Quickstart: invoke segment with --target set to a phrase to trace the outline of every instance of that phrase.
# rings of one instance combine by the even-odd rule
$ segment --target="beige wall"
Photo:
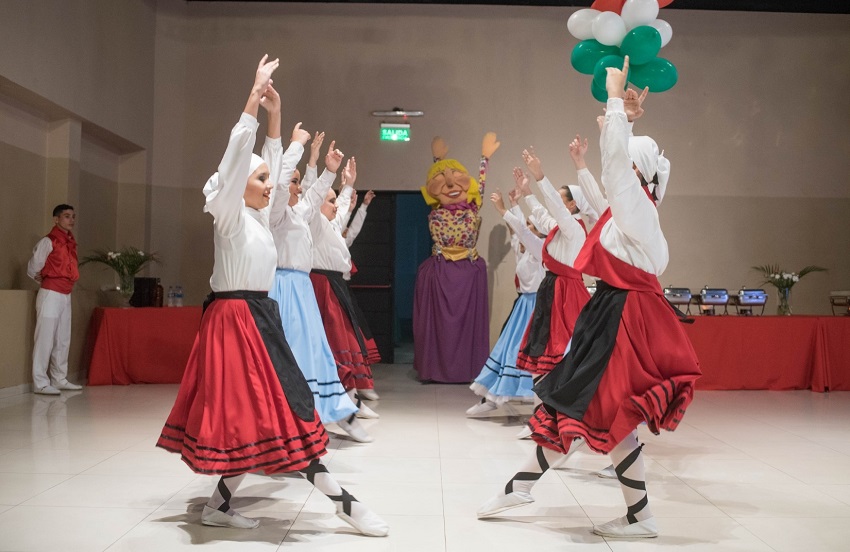
[[[199,303],[206,292],[212,263],[211,218],[202,213],[201,186],[216,166],[245,99],[258,58],[266,52],[283,58],[274,80],[284,99],[284,126],[303,120],[306,129],[327,131],[345,153],[358,156],[361,187],[406,191],[420,187],[429,164],[431,137],[439,133],[448,140],[453,155],[473,170],[482,133],[497,130],[503,143],[491,166],[490,187],[507,188],[521,148],[533,143],[554,183],[574,183],[566,148],[576,131],[596,141],[595,117],[601,106],[589,96],[589,79],[568,67],[573,41],[565,30],[569,8],[240,3],[185,3],[180,0],[35,1],[3,4],[0,24],[0,142],[0,230],[14,237],[0,252],[0,288],[30,288],[21,271],[34,241],[46,231],[44,209],[62,191],[80,203],[81,248],[134,243],[160,252],[167,263],[156,270],[166,284],[186,285],[189,303]],[[850,85],[850,16],[664,11],[676,34],[663,53],[679,67],[680,83],[670,92],[651,96],[635,132],[653,135],[673,162],[673,177],[661,211],[672,259],[661,283],[688,287],[757,285],[759,280],[750,265],[776,262],[793,271],[812,263],[830,267],[830,273],[810,275],[794,291],[797,312],[828,313],[827,292],[850,287],[850,224],[850,138],[841,125],[850,119],[850,104],[837,99]],[[496,214],[487,205],[479,248],[490,260],[493,339],[512,302],[513,265]],[[427,112],[413,123],[411,143],[382,145],[377,139],[378,122],[369,112],[396,106]],[[104,175],[96,154],[97,146],[106,150],[113,176]],[[90,273],[84,291],[90,293],[102,281]],[[588,162],[598,175],[598,151],[592,146]]]

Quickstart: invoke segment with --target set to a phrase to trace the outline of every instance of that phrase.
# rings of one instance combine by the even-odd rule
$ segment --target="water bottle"
[[[175,292],[173,286],[169,286],[167,296],[167,307],[174,307],[175,305]]]
[[[181,285],[177,285],[175,289],[175,307],[183,307],[183,300],[184,296],[183,289]]]

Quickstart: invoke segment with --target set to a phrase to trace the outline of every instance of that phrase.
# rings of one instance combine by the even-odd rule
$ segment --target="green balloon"
[[[628,32],[621,43],[620,50],[621,55],[630,57],[630,65],[637,66],[645,64],[649,62],[657,56],[661,48],[661,36],[658,30],[653,27],[647,26],[638,26]]]
[[[623,57],[618,55],[609,55],[600,59],[596,64],[593,73],[593,81],[596,86],[604,90],[606,88],[607,72],[606,67],[614,67],[620,69],[623,67],[625,61]]]
[[[595,82],[596,81],[591,81],[591,92],[594,98],[599,101],[605,103],[607,102],[608,96],[607,91],[605,87],[598,87]]]
[[[678,80],[678,74],[674,65],[669,61],[663,58],[655,58],[646,64],[634,67],[630,72],[629,81],[633,83],[637,88],[649,87],[650,91],[656,93],[668,90],[674,86]]]
[[[606,46],[593,39],[590,39],[579,42],[574,48],[571,55],[571,64],[579,73],[592,75],[596,64],[600,59],[608,55],[614,55],[618,54],[619,50],[616,46]]]

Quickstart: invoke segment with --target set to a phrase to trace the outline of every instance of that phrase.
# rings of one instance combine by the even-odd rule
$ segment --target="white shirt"
[[[360,207],[351,218],[345,238],[347,246],[350,248],[362,229],[367,213],[367,206],[365,203],[361,203]]]
[[[545,177],[537,183],[546,203],[546,208],[532,195],[525,197],[526,204],[531,210],[533,222],[538,229],[548,234],[553,228],[558,227],[558,231],[547,246],[547,251],[554,259],[562,264],[572,267],[578,254],[585,242],[586,236],[585,230],[579,223],[580,215],[572,215],[564,204],[562,197],[558,191],[554,188],[548,178]]]
[[[617,258],[642,270],[657,275],[662,274],[669,261],[668,245],[661,229],[656,207],[643,190],[633,169],[628,150],[628,139],[631,131],[621,98],[609,98],[600,143],[602,155],[602,184],[607,194],[607,202],[610,206],[612,216],[602,229],[600,236],[600,244]],[[589,202],[592,193],[599,197],[602,193],[597,186],[591,185],[592,177],[580,179],[580,184]]]
[[[526,226],[521,209],[517,206],[513,206],[510,210],[506,211],[503,217],[512,229],[513,233],[511,240],[511,245],[516,257],[516,273],[519,284],[519,293],[536,293],[545,275],[545,270],[542,263],[542,252],[544,240],[535,234]],[[521,251],[521,245],[525,247],[525,251]]]
[[[39,240],[33,250],[33,256],[29,261],[27,267],[27,276],[34,280],[39,272],[43,269],[48,257],[53,250],[52,241],[49,237],[46,236]]]
[[[231,132],[229,143],[218,169],[218,187],[206,197],[206,210],[215,217],[214,228],[215,259],[210,285],[214,292],[242,290],[268,291],[273,284],[276,254],[273,238],[266,223],[266,216],[260,211],[246,207],[243,198],[249,175],[251,156],[255,141],[258,122],[253,116],[243,113]]]
[[[313,257],[313,241],[309,226],[309,220],[314,216],[321,216],[319,209],[337,174],[325,170],[317,184],[306,191],[302,190],[302,194],[295,206],[288,206],[290,197],[289,181],[304,150],[300,143],[293,141],[281,159],[281,169],[272,199],[270,217],[270,226],[277,249],[277,267],[309,272],[312,267]]]
[[[341,220],[340,211],[344,208],[343,217],[347,215],[347,210],[354,189],[347,185],[337,199],[337,215],[333,221],[329,220],[320,212],[309,221],[309,225],[314,244],[312,268],[334,271],[344,273],[349,272],[351,267],[351,259],[349,251],[341,232],[340,225]]]

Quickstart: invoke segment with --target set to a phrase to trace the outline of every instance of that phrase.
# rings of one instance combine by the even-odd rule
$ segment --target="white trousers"
[[[33,382],[36,389],[65,382],[68,374],[68,359],[71,336],[71,294],[65,294],[41,288],[37,294],[36,307],[37,318],[34,339],[33,362]]]

